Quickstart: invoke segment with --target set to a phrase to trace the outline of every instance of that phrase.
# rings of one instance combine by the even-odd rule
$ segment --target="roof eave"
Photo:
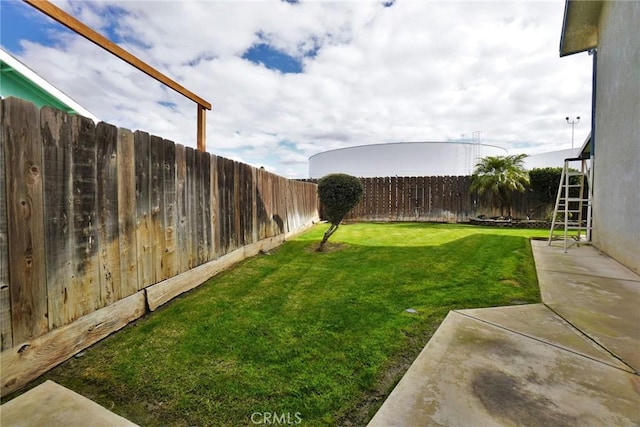
[[[589,133],[581,147],[579,151],[579,156],[583,158],[590,158],[591,156],[591,133]]]
[[[600,14],[602,9],[603,1],[589,1],[567,0],[565,6],[560,44],[560,57],[566,56],[581,52],[588,51],[597,47],[598,39],[598,25]]]
[[[32,84],[56,99],[80,115],[92,119],[96,124],[101,120],[60,90],[55,87],[27,66],[4,50],[0,48],[0,60],[8,65],[12,69],[21,75]]]

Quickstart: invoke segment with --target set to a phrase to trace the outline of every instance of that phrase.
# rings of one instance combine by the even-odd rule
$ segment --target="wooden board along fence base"
[[[140,291],[115,303],[84,316],[72,323],[61,327],[32,340],[26,341],[0,354],[0,363],[2,375],[1,382],[1,395],[5,396],[21,387],[86,348],[125,326],[132,321],[144,315],[146,311],[146,305],[144,291]]]

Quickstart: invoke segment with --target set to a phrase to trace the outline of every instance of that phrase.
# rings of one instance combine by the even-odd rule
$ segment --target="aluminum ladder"
[[[579,157],[565,159],[557,194],[548,243],[550,246],[556,235],[555,230],[560,218],[563,224],[562,233],[560,239],[564,241],[564,248],[565,254],[570,246],[584,244],[591,244],[592,218],[592,198],[593,186],[591,185],[593,176],[593,168],[588,168],[588,158]],[[569,233],[575,229],[575,234]],[[579,167],[575,166],[579,162]]]

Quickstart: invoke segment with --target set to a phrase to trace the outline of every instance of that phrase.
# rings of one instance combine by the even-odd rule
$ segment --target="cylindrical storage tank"
[[[498,146],[479,143],[455,142],[398,142],[366,145],[349,147],[326,151],[309,157],[309,178],[320,178],[331,173],[344,173],[359,177],[412,176],[460,176],[471,175],[477,160],[487,156],[507,155],[507,150]]]

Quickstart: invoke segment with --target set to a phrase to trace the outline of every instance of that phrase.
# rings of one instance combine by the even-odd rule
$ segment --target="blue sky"
[[[0,16],[2,25],[0,28],[0,42],[5,50],[15,53],[21,53],[22,49],[19,42],[26,39],[35,41],[39,43],[49,44],[54,41],[48,37],[45,25],[46,19],[39,19],[35,11],[31,11],[28,6],[16,1],[2,1],[0,4]],[[41,21],[39,26],[35,21]]]
[[[261,64],[269,69],[279,71],[283,73],[303,73],[303,68],[302,59],[290,55],[284,52],[279,51],[267,43],[257,43],[250,47],[242,56],[242,58],[250,61],[255,64]],[[314,55],[304,55],[307,57],[311,57]]]
[[[535,153],[571,147],[571,129],[563,118],[579,115],[584,118],[576,128],[576,141],[582,142],[589,132],[591,60],[586,53],[560,59],[558,53],[564,1],[510,1],[502,2],[413,0],[379,1],[356,0],[343,2],[258,0],[254,1],[63,1],[54,3],[214,105],[207,117],[207,151],[269,169],[285,176],[306,177],[308,157],[321,151],[348,146],[399,141],[471,140],[473,133],[480,130],[483,142],[500,145],[515,153]],[[0,1],[1,46],[103,120],[127,128],[144,130],[194,147],[196,105],[66,29],[21,1]]]

